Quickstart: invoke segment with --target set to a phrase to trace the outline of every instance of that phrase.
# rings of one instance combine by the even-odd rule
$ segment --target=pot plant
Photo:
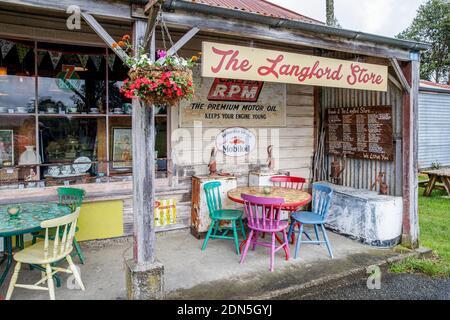
[[[161,104],[174,105],[178,104],[182,99],[191,99],[194,93],[194,88],[192,74],[192,69],[198,62],[200,56],[193,56],[188,59],[177,56],[179,55],[168,56],[165,50],[157,50],[155,59],[150,58],[149,54],[144,52],[144,49],[140,46],[138,54],[134,54],[130,40],[130,36],[125,35],[122,40],[113,45],[122,47],[130,56],[126,64],[130,67],[129,78],[124,81],[121,91],[127,98],[138,98],[150,105],[159,105]]]

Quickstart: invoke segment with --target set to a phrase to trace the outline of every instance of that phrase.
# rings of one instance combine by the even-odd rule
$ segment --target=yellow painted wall
[[[113,201],[107,201],[87,203],[83,203],[78,221],[79,231],[75,234],[78,241],[110,238],[123,236],[123,200],[115,200]]]

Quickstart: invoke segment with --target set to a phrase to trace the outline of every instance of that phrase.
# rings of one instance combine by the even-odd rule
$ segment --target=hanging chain
[[[159,24],[161,30],[162,40],[164,49],[167,53],[166,36],[167,34],[167,38],[171,47],[173,47],[174,44],[170,34],[167,26],[164,19],[163,14],[162,6],[160,3],[159,7],[159,11],[157,25]],[[174,56],[178,57],[178,54],[176,53],[175,52]]]

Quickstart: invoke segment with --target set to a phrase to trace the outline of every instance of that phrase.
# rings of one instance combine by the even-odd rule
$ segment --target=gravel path
[[[357,283],[330,290],[329,292],[322,291],[321,293],[312,295],[305,297],[307,299],[356,300],[388,300],[392,299],[397,300],[450,300],[450,279],[432,278],[425,275],[415,274],[394,274],[385,272],[382,276],[380,289],[369,290],[366,284],[366,280],[362,280]]]

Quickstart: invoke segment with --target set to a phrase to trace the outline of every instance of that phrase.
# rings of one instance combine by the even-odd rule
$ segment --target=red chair
[[[295,189],[302,190],[306,181],[306,179],[301,177],[287,176],[274,176],[270,178],[273,185],[273,186],[277,187],[281,187]]]
[[[303,190],[304,184],[306,183],[306,179],[301,177],[289,176],[273,176],[272,178],[271,176],[271,181],[274,187],[279,187],[295,189],[299,190]],[[284,209],[289,212],[293,212],[298,211],[299,207],[293,207],[289,208]],[[295,243],[295,236],[294,232],[292,232],[291,239],[291,243]],[[294,230],[296,226],[297,227],[300,228],[300,223],[295,221],[294,226]]]

